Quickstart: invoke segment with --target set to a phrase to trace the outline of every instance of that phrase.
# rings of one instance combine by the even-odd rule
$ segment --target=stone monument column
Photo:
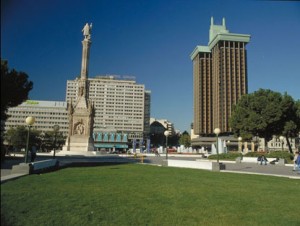
[[[89,52],[91,44],[91,41],[89,40],[83,40],[82,43],[83,47],[82,58],[82,64],[81,75],[81,79],[87,79],[88,75],[88,70],[89,56]]]
[[[82,31],[84,36],[84,40],[82,41],[83,49],[82,53],[81,76],[78,82],[78,93],[76,101],[73,106],[72,99],[69,105],[68,113],[69,117],[69,133],[64,150],[71,151],[94,151],[94,146],[93,142],[92,131],[94,120],[94,106],[92,102],[88,99],[88,72],[89,58],[89,54],[91,43],[91,32],[92,24],[86,23]]]
[[[81,82],[79,85],[79,95],[85,95],[83,96],[87,97],[87,82],[88,74],[89,58],[91,43],[91,34],[92,24],[89,25],[87,22],[82,31],[83,31],[84,39],[82,42],[83,49],[82,51],[82,55],[81,74]]]

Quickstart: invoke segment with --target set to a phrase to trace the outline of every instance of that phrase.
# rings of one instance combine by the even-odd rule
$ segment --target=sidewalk
[[[278,165],[262,165],[254,163],[225,163],[226,167],[226,170],[220,172],[236,173],[251,174],[255,174],[271,176],[284,177],[292,179],[300,179],[300,172],[294,171],[293,170],[293,166],[292,164]]]

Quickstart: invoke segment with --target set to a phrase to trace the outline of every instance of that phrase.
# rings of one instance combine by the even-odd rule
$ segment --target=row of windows
[[[105,117],[105,115],[113,115],[110,117],[116,117],[120,116],[122,117],[129,116],[133,116],[131,117],[135,116],[135,117],[139,116],[143,116],[143,114],[141,113],[134,114],[127,112],[128,113],[124,113],[120,111],[118,112],[99,112],[98,111],[99,115],[103,115],[98,117],[106,118]]]
[[[91,86],[90,85],[89,90],[103,90],[101,91],[105,90],[105,91],[107,90],[116,92],[117,91],[122,92],[126,91],[124,92],[128,91],[127,92],[129,91],[132,92],[136,91],[143,92],[144,90],[144,88],[136,87],[138,88],[118,88],[112,87],[114,88],[99,86],[101,87],[97,86]]]
[[[96,102],[96,103],[103,104],[105,103],[117,105],[118,103],[119,105],[123,104],[135,102],[138,103],[144,103],[143,98],[139,98],[138,97],[134,98],[130,98],[122,100],[119,98],[109,98],[105,99],[101,98],[92,98],[90,99]]]
[[[103,87],[107,88],[122,89],[143,89],[143,86],[139,85],[123,85],[113,84],[97,83],[93,82],[89,82],[89,86],[94,87]],[[76,82],[72,84],[74,85],[78,84]],[[71,85],[71,83],[68,84]]]
[[[42,112],[34,111],[33,113],[32,108],[30,110],[32,111],[25,111],[21,109],[16,110],[18,111],[13,110],[9,110],[8,113],[9,114],[19,115],[23,115],[25,118],[26,114],[33,115],[67,115],[67,113],[65,112],[53,112],[55,111],[51,112]]]
[[[143,119],[143,114],[115,114],[111,113],[111,114],[106,113],[104,114],[99,114],[101,115],[95,118],[106,119],[111,118],[115,119],[120,118],[118,119],[122,118],[120,119],[135,118],[139,118],[140,120],[141,116]]]
[[[97,93],[93,93],[95,94],[90,94],[89,96],[90,98],[93,97],[100,100],[103,99],[110,98],[115,99],[119,99],[123,100],[123,99],[127,100],[138,99],[142,99],[145,97],[142,95],[136,95],[136,94],[132,96],[125,96],[127,95],[123,96],[125,95],[119,96],[113,95],[109,95],[103,94],[105,95],[100,95]]]
[[[125,106],[126,105],[130,105],[135,104],[139,106],[143,106],[144,103],[141,101],[135,101],[134,103],[130,102],[129,103],[125,102],[113,102],[109,101],[105,102],[97,102],[99,101],[95,102],[95,106],[98,107],[96,106],[101,107],[103,107],[103,105],[110,106],[114,106],[120,108]]]
[[[40,121],[36,120],[34,125],[45,124],[68,124],[68,122],[66,121],[54,121],[56,122],[50,121]],[[6,125],[17,124],[25,124],[24,120],[12,120],[14,119],[6,121],[5,125],[6,123]]]

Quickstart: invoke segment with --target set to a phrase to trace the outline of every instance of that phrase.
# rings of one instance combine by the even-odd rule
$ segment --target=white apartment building
[[[40,131],[44,132],[49,131],[53,131],[53,125],[60,125],[60,131],[67,135],[68,131],[68,122],[67,103],[60,101],[51,101],[31,100],[27,100],[17,107],[9,108],[7,113],[10,117],[6,120],[5,125],[5,131],[7,131],[10,127],[15,128],[19,126],[26,126],[25,120],[29,116],[35,117],[35,123],[33,124],[33,128]]]
[[[145,135],[149,134],[150,128],[150,110],[151,92],[145,89],[145,86],[141,84],[137,84],[134,77],[125,76],[121,78],[120,76],[112,75],[106,75],[104,76],[97,76],[94,78],[88,78],[88,99],[94,103],[95,110],[94,127],[94,133],[106,131],[127,133],[129,139],[142,139]],[[72,100],[75,103],[78,93],[78,79],[73,80],[68,80],[66,90],[66,101],[68,102]]]

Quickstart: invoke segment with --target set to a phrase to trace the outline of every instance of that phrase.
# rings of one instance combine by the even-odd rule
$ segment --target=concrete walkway
[[[294,171],[293,170],[293,165],[291,164],[279,165],[262,165],[254,163],[237,163],[234,161],[223,161],[219,160],[226,165],[226,170],[222,170],[219,172],[228,173],[234,173],[251,174],[255,174],[271,176],[284,177],[294,179],[300,179],[300,172]],[[163,165],[163,161],[167,158],[165,156],[155,157],[148,157],[148,156],[144,159],[144,163],[159,165]],[[199,157],[189,156],[191,157],[178,157],[170,156],[169,159],[179,159],[186,160],[195,161],[195,159],[199,159]]]
[[[292,164],[280,165],[262,165],[254,163],[225,163],[226,167],[226,170],[220,172],[236,173],[251,174],[267,175],[270,176],[284,177],[292,179],[300,179],[300,172],[298,171],[293,171],[293,166]]]
[[[279,165],[261,165],[254,163],[236,163],[232,161],[220,161],[226,165],[226,169],[221,171],[223,173],[231,173],[254,174],[272,176],[280,177],[284,177],[292,179],[300,179],[300,172],[293,171],[293,164]],[[101,163],[106,162],[113,163],[138,162],[145,164],[160,165],[164,165],[166,158],[165,156],[156,157],[154,156],[148,156],[144,157],[142,162],[140,157],[136,159],[131,156],[124,156],[120,157],[117,155],[102,155],[100,156],[87,156],[89,157],[81,156],[57,156],[61,166],[73,163]],[[11,174],[12,165],[16,165],[24,161],[24,158],[14,158],[7,160],[1,164],[1,183],[19,178],[28,175],[26,174]],[[170,156],[169,159],[175,159],[179,160],[182,159],[187,160],[194,161],[199,158],[199,156],[179,157]],[[41,155],[37,157],[37,161],[48,159],[53,157],[50,155]]]

